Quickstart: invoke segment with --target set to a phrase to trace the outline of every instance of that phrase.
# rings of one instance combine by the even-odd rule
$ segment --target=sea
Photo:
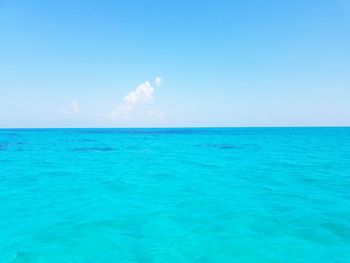
[[[337,127],[331,128],[321,127],[317,128],[222,128],[90,129],[0,129],[0,262],[128,262],[151,263],[193,262],[204,263],[214,262],[279,263],[299,262],[312,263],[350,263],[350,128]]]

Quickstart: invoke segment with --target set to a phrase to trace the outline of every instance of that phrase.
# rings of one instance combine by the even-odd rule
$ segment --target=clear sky
[[[137,0],[110,1],[64,0],[56,1],[0,0],[0,127],[97,127],[192,126],[309,126],[350,125],[350,0],[292,0],[288,1],[250,0],[191,0]]]

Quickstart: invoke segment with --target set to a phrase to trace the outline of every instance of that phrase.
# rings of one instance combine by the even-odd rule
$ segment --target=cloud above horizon
[[[162,78],[160,77],[156,77],[154,81],[154,84],[158,87],[160,87],[162,83]]]
[[[123,119],[148,118],[155,118],[159,119],[164,115],[158,110],[151,108],[150,107],[154,101],[154,95],[155,89],[152,85],[150,81],[145,81],[137,86],[137,87],[126,95],[124,97],[122,101],[109,115],[110,118],[119,119]],[[162,80],[160,77],[156,77],[154,81],[154,86],[159,87],[161,86]]]
[[[73,100],[68,106],[61,111],[61,112],[65,114],[74,113],[78,113],[80,110],[79,102],[77,100]]]

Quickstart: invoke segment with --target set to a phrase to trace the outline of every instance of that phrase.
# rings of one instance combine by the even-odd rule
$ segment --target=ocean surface
[[[318,262],[350,263],[350,128],[251,128],[165,129],[0,129],[0,262],[138,262],[142,263],[163,262],[223,262]]]

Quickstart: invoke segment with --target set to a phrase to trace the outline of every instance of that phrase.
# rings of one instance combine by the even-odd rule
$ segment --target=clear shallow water
[[[350,262],[350,128],[238,128],[234,129],[67,129],[45,130],[0,130],[0,262],[237,262]]]

